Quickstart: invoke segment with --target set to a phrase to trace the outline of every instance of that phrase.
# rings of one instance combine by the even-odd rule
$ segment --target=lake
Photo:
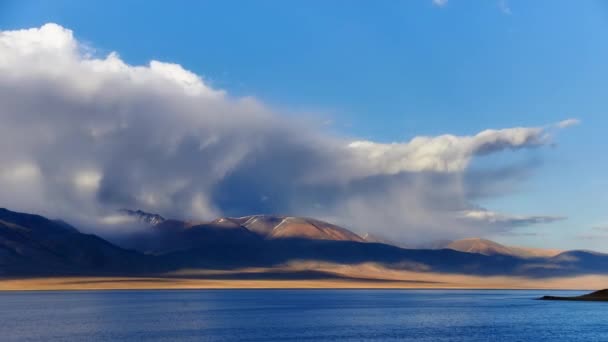
[[[608,303],[596,302],[562,302],[533,300],[543,294],[562,295],[577,295],[585,292],[578,291],[435,290],[178,290],[138,291],[92,291],[6,292],[0,293],[0,341],[133,341],[140,340],[165,341],[183,340],[188,341],[482,341],[532,341],[536,340],[557,341],[608,341]]]

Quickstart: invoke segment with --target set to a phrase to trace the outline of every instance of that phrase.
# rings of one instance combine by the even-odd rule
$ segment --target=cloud
[[[577,239],[586,240],[592,240],[599,241],[603,240],[608,239],[608,234],[578,234],[575,236]]]
[[[559,122],[555,125],[559,128],[565,128],[578,125],[580,124],[580,120],[579,119],[571,118]]]
[[[604,232],[608,233],[608,225],[598,225],[593,227],[592,226],[592,230],[597,231]]]
[[[499,0],[498,3],[498,7],[502,13],[506,14],[507,15],[511,15],[512,13],[511,9],[507,0]]]
[[[483,131],[472,135],[419,136],[404,142],[385,143],[346,139],[329,133],[324,125],[281,114],[252,97],[233,97],[224,90],[214,88],[203,78],[176,64],[152,61],[146,65],[128,65],[115,52],[99,58],[77,41],[70,30],[54,24],[47,24],[39,28],[0,32],[0,189],[0,205],[62,218],[91,227],[123,223],[115,217],[118,208],[140,208],[169,217],[192,219],[212,219],[218,216],[269,213],[316,216],[343,224],[360,232],[379,232],[390,238],[414,240],[476,236],[524,225],[551,222],[551,216],[493,216],[463,218],[461,213],[479,209],[474,199],[508,191],[533,165],[519,164],[500,166],[494,170],[470,170],[474,159],[505,152],[539,148],[551,144],[552,126],[509,128]]]
[[[541,236],[543,235],[535,232],[518,232],[510,231],[508,232],[500,233],[500,236],[519,237],[536,237]]]
[[[548,137],[542,128],[527,128],[522,127],[498,130],[485,130],[473,136],[465,136],[443,135],[435,137],[417,137],[406,143],[381,144],[368,141],[356,141],[349,144],[349,146],[357,156],[356,161],[361,163],[356,169],[370,168],[369,174],[380,173],[395,174],[406,171],[462,172],[466,169],[473,157],[502,151],[536,147],[544,145],[548,142]]]
[[[545,216],[523,215],[514,215],[504,214],[482,209],[478,209],[476,210],[467,210],[462,212],[461,217],[465,220],[483,222],[487,224],[497,226],[495,227],[511,228],[524,226],[528,226],[534,224],[546,224],[566,219],[565,217],[555,216]]]
[[[432,0],[433,5],[440,7],[444,7],[446,4],[447,6],[448,0]]]
[[[589,231],[581,233],[575,235],[575,238],[583,240],[603,240],[608,239],[608,225],[603,224],[601,225],[593,226]]]

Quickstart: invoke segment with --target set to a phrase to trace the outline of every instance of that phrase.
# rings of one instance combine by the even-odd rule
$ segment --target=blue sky
[[[145,64],[152,59],[177,63],[209,80],[213,87],[224,89],[234,96],[252,96],[276,108],[282,108],[294,115],[312,116],[328,125],[328,129],[342,136],[383,142],[404,141],[420,135],[470,135],[489,128],[547,125],[568,118],[578,118],[582,124],[559,132],[555,137],[556,146],[514,155],[509,153],[474,162],[473,168],[514,160],[538,162],[531,175],[510,193],[481,200],[480,204],[493,210],[523,214],[546,214],[566,216],[567,220],[518,229],[519,234],[495,236],[500,242],[538,246],[604,249],[605,240],[580,238],[598,234],[592,227],[608,225],[608,162],[605,157],[608,98],[608,3],[601,1],[473,1],[451,0],[439,5],[430,0],[369,2],[359,1],[179,1],[175,2],[127,1],[0,1],[0,29],[7,30],[36,27],[51,21],[73,30],[77,39],[93,46],[101,54],[117,51],[128,64]]]

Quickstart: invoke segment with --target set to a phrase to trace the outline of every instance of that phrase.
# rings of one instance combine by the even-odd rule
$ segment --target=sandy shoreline
[[[598,283],[606,284],[605,279],[599,283],[593,279],[572,279],[568,281],[522,282],[518,284],[513,282],[498,283],[494,281],[460,282],[447,283],[392,281],[362,281],[327,279],[303,280],[235,280],[193,279],[158,277],[55,277],[51,278],[34,278],[6,279],[0,280],[0,291],[38,291],[61,290],[125,290],[210,289],[509,289],[513,290],[534,289],[554,289],[591,290],[601,287]]]
[[[354,265],[344,265],[328,263],[297,262],[271,268],[247,268],[235,270],[217,270],[193,269],[149,276],[81,276],[0,278],[0,291],[72,290],[111,290],[182,289],[561,289],[590,290],[607,287],[608,275],[589,275],[573,277],[549,278],[537,278],[506,276],[482,276],[394,270],[370,263]]]
[[[378,289],[385,288],[389,289],[410,288],[431,288],[431,284],[420,284],[416,286],[405,282],[381,281],[319,280],[216,280],[172,278],[155,278],[77,277],[59,277],[55,278],[40,278],[0,280],[0,291],[29,291],[52,290],[118,290],[137,289],[142,290],[151,289],[333,289],[362,289],[369,288]]]

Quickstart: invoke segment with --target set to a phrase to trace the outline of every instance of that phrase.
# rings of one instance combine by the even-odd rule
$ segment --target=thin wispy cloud
[[[487,210],[476,210],[467,210],[462,213],[462,218],[473,221],[479,221],[500,226],[511,227],[528,226],[534,224],[545,224],[563,220],[565,220],[565,217],[557,216],[548,216],[526,215],[512,215],[499,213]]]
[[[432,2],[435,6],[439,7],[443,7],[447,5],[448,1],[449,0],[432,0]]]
[[[577,239],[584,240],[596,240],[600,241],[608,239],[608,234],[588,234],[584,233],[582,234],[578,234],[575,236]]]
[[[592,227],[585,232],[580,233],[575,236],[577,239],[586,240],[604,240],[608,239],[608,224],[600,224],[602,225],[597,225]]]
[[[579,125],[581,121],[579,119],[571,118],[572,119],[567,119],[559,122],[555,125],[559,128],[565,128],[573,126]]]
[[[507,0],[499,0],[498,3],[498,7],[502,13],[507,15],[511,15],[512,13],[510,6]]]

